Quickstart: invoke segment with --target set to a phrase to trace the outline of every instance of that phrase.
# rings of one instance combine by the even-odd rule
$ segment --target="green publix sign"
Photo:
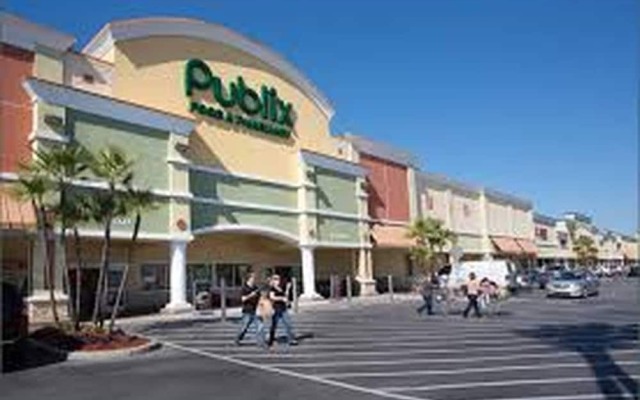
[[[186,94],[190,99],[190,111],[201,115],[241,126],[268,134],[284,138],[289,138],[294,125],[293,106],[279,98],[276,89],[261,85],[260,94],[246,85],[244,80],[241,76],[237,77],[236,82],[231,82],[226,89],[221,78],[215,75],[204,61],[197,59],[192,59],[187,62],[185,72],[185,88]],[[192,99],[196,91],[203,92],[210,91],[215,101],[220,108]],[[242,113],[236,111],[238,108]]]

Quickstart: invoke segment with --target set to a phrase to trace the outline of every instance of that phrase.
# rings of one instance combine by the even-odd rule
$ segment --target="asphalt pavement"
[[[119,361],[85,362],[64,362],[4,375],[0,379],[2,399],[38,399],[47,398],[84,399],[137,399],[145,397],[159,400],[208,396],[217,399],[270,399],[339,400],[343,399],[520,400],[554,400],[637,399],[640,362],[638,343],[638,280],[603,282],[600,296],[584,299],[547,299],[538,291],[517,296],[502,304],[498,315],[465,319],[457,313],[450,315],[418,316],[415,311],[418,301],[345,306],[344,302],[332,307],[305,310],[294,317],[296,332],[301,339],[298,346],[277,345],[271,352],[256,347],[249,334],[240,348],[232,344],[238,323],[199,319],[152,323],[140,329],[164,343],[163,350]]]

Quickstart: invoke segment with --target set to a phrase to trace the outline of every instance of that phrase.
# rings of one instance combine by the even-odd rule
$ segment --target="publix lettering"
[[[199,59],[192,59],[187,62],[185,72],[185,95],[191,98],[196,91],[210,91],[215,101],[223,110],[195,100],[191,100],[190,111],[206,116],[232,123],[245,126],[247,128],[282,137],[290,137],[290,130],[294,125],[293,106],[279,98],[275,88],[262,85],[259,91],[249,88],[243,78],[239,76],[225,88],[221,77],[215,76],[206,63]],[[236,107],[240,109],[244,115],[239,115],[232,112]]]

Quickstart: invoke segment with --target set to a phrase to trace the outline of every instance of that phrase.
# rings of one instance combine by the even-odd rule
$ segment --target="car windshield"
[[[573,272],[563,272],[558,275],[557,279],[562,280],[579,280],[583,278],[583,276],[584,275]]]

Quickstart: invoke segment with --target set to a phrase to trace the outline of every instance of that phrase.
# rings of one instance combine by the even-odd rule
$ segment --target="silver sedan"
[[[576,297],[585,298],[592,295],[597,295],[599,290],[599,281],[596,276],[588,272],[581,272],[567,271],[561,273],[552,279],[547,285],[546,289],[547,297]]]

